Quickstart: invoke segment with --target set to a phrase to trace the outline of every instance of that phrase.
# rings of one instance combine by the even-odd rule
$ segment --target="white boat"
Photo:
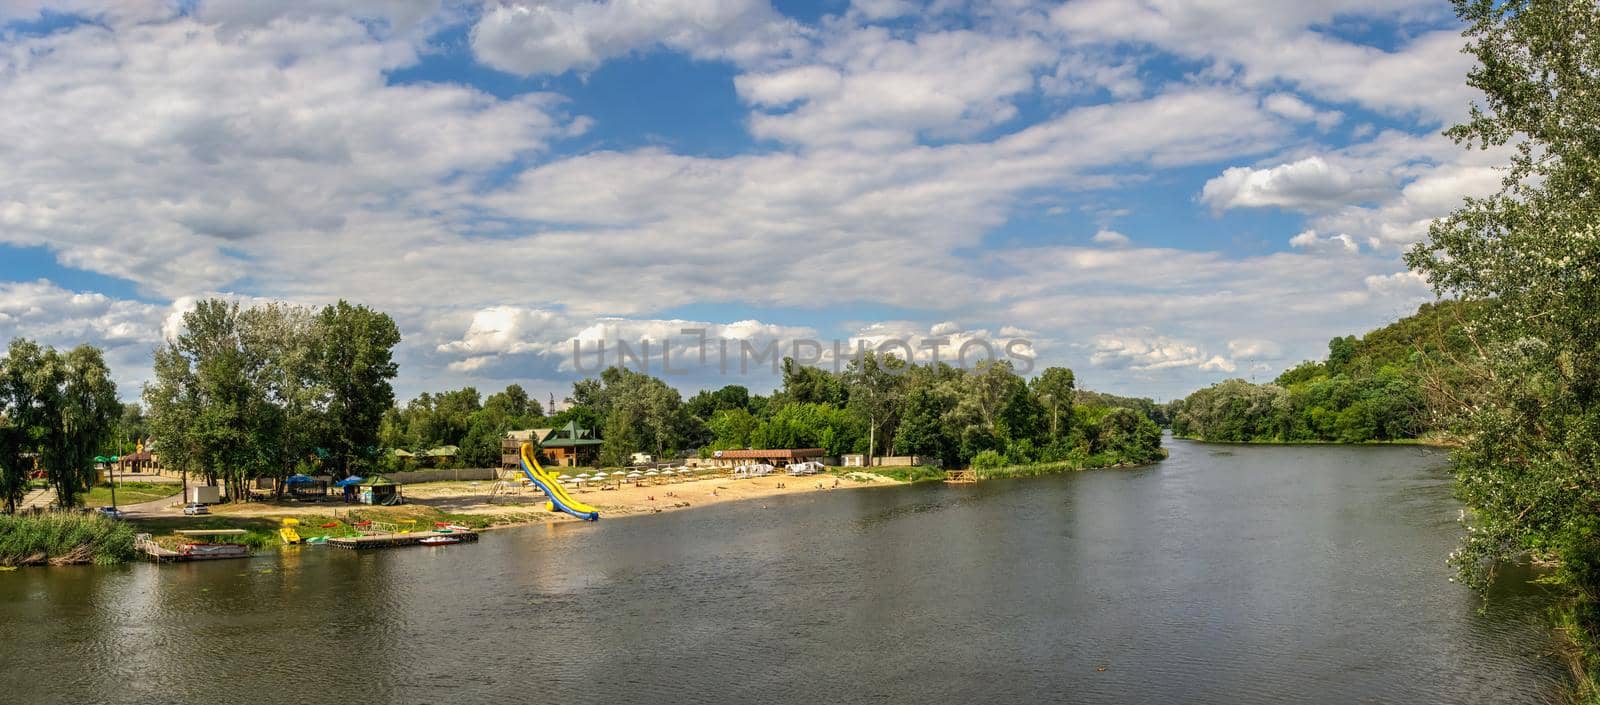
[[[426,545],[442,545],[458,543],[462,540],[458,537],[445,535],[437,535],[422,539],[419,543]]]

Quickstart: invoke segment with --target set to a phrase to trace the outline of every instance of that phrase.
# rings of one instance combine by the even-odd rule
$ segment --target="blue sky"
[[[688,343],[683,327],[763,344],[809,338],[860,343],[1026,339],[1036,366],[1068,365],[1093,389],[1168,399],[1230,376],[1266,378],[1302,359],[1320,356],[1329,337],[1383,325],[1432,297],[1399,256],[1463,196],[1493,190],[1500,153],[1463,151],[1438,134],[1471,104],[1458,28],[1441,2],[1346,0],[1316,3],[1078,0],[1062,3],[877,0],[801,3],[734,0],[277,3],[141,0],[125,3],[25,2],[0,8],[0,246],[0,335],[107,346],[126,398],[149,376],[149,353],[201,296],[320,305],[344,297],[393,313],[402,328],[400,395],[471,384],[486,392],[517,381],[543,397],[570,387],[573,340]],[[672,380],[686,390],[735,382],[767,390],[773,379],[700,368]]]

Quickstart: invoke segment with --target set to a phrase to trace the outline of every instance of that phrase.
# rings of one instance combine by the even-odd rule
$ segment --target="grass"
[[[334,538],[359,535],[352,525],[363,520],[394,523],[414,518],[417,531],[433,530],[435,522],[451,523],[475,529],[528,522],[530,517],[525,514],[488,515],[451,513],[422,505],[402,505],[393,507],[377,507],[348,510],[326,515],[294,515],[300,523],[294,527],[302,540],[320,537]],[[132,519],[128,522],[140,531],[151,533],[155,542],[176,549],[184,540],[176,531],[192,529],[243,529],[248,533],[226,540],[245,544],[258,551],[284,545],[279,533],[282,518],[231,516],[227,513],[227,504],[212,508],[219,513],[202,516],[180,516]]]
[[[181,492],[181,486],[175,484],[132,481],[119,481],[116,486],[116,498],[118,506],[141,503],[171,497],[177,497]],[[112,491],[109,484],[101,484],[91,488],[85,497],[85,503],[90,507],[111,506]]]
[[[134,555],[134,529],[125,523],[90,514],[57,512],[35,515],[12,516],[0,514],[0,566],[79,564],[83,563],[112,564],[127,560]]]

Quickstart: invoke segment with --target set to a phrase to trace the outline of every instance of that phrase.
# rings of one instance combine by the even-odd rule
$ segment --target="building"
[[[502,443],[502,468],[515,470],[520,464],[519,454],[521,444],[527,442],[535,444],[543,456],[554,466],[579,466],[595,464],[603,441],[597,437],[592,430],[579,427],[575,422],[570,422],[563,427],[550,429],[531,429],[508,432]]]
[[[718,467],[731,467],[758,463],[781,467],[789,464],[822,459],[827,452],[823,448],[804,448],[802,449],[758,449],[714,451],[712,459],[714,465]]]

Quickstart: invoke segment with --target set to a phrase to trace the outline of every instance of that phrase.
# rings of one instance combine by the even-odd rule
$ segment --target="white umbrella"
[[[626,477],[631,478],[637,478],[642,476],[642,473],[637,471],[633,471],[628,473]]]
[[[590,474],[586,472],[580,473],[576,478],[581,480],[589,478]]]
[[[594,474],[592,478],[597,480],[606,478],[608,475],[606,472],[602,471]]]
[[[573,479],[570,475],[564,473],[559,475],[557,479],[563,481]]]
[[[654,470],[651,470],[644,473],[644,475],[650,477],[657,476],[661,474]]]

